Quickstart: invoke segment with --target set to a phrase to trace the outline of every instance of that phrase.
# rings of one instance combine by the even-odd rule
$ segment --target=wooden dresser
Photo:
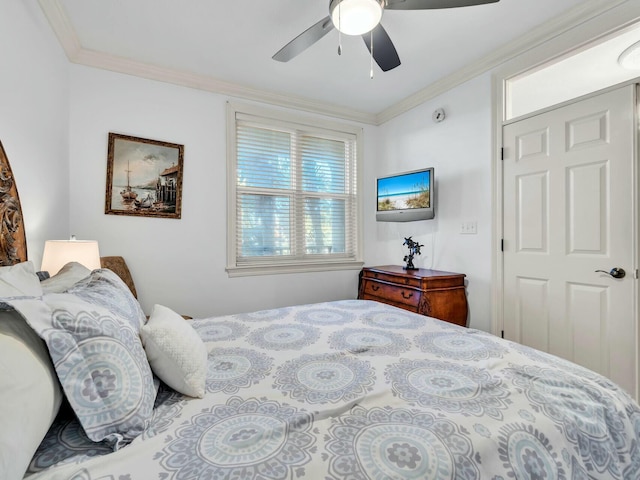
[[[396,306],[408,310],[463,326],[467,326],[468,307],[463,274],[426,269],[406,270],[401,266],[388,265],[386,266],[366,267],[361,271],[358,298],[366,300],[373,300]]]

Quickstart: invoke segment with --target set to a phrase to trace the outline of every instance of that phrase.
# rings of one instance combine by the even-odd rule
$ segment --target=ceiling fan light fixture
[[[330,4],[330,13],[334,26],[342,33],[349,35],[361,35],[372,30],[380,23],[383,11],[382,0],[332,0]]]
[[[618,62],[620,66],[626,69],[633,70],[640,70],[640,41],[630,46],[622,52],[618,59]]]

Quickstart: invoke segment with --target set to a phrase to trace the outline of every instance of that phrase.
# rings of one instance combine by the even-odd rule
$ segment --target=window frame
[[[363,251],[362,179],[363,151],[363,128],[322,118],[299,115],[286,111],[269,109],[247,104],[235,104],[228,101],[226,110],[227,124],[227,263],[226,270],[230,277],[304,272],[360,269],[364,263],[362,259]],[[270,257],[260,258],[249,264],[237,264],[237,151],[237,119],[239,115],[255,117],[257,122],[267,127],[297,127],[308,132],[335,132],[337,137],[351,136],[355,137],[356,186],[354,227],[356,231],[354,241],[355,254],[352,259],[329,254],[316,254],[312,258]]]

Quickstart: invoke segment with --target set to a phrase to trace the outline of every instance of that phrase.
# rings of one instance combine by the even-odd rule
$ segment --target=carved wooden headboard
[[[27,247],[21,206],[17,189],[10,165],[3,146],[0,141],[0,230],[1,234],[0,243],[0,266],[10,266],[27,260]]]

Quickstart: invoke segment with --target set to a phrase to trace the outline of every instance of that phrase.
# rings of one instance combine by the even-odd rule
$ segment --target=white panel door
[[[635,86],[627,86],[507,125],[503,129],[504,156],[503,167],[504,287],[503,291],[504,337],[571,360],[611,378],[637,398],[637,382],[635,292],[634,200],[635,124]],[[614,278],[607,273],[614,267],[626,270],[625,278]]]

